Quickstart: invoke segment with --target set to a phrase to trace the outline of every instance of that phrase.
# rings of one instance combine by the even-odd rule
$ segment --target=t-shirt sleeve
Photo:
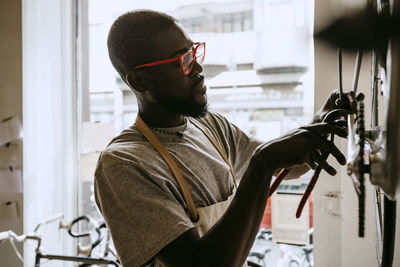
[[[152,177],[152,172],[140,172],[139,163],[131,162],[123,162],[111,152],[103,152],[99,160],[95,175],[95,199],[111,233],[117,252],[124,266],[140,266],[154,257],[159,251],[186,231],[194,227],[182,206],[176,199],[172,191],[171,191],[154,181],[160,177]]]

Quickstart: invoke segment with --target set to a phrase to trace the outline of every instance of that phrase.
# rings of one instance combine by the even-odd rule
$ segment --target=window
[[[216,22],[216,26],[217,28],[221,28],[220,32],[237,32],[248,31],[253,30],[253,14],[252,10],[248,11],[245,11],[233,13],[229,13],[220,15],[217,15],[215,20]],[[218,26],[218,22],[220,22],[222,26]]]
[[[186,19],[181,19],[180,21],[188,33],[194,33],[201,32],[202,30],[202,18],[200,17],[196,17],[192,18]]]
[[[179,20],[185,28],[188,33],[197,33],[218,32],[227,33],[234,32],[238,32],[249,31],[253,30],[253,10],[248,10],[232,13],[214,13],[214,14],[204,11],[202,16],[198,16],[189,18],[183,18]],[[181,12],[177,13],[181,15]]]
[[[150,8],[169,13],[179,19],[194,41],[206,41],[208,45],[204,68],[205,84],[209,86],[208,95],[210,108],[222,114],[249,134],[267,141],[280,135],[311,120],[313,100],[307,97],[313,89],[312,78],[310,71],[311,43],[310,34],[303,31],[282,45],[274,41],[293,34],[299,27],[308,28],[304,5],[306,0],[292,0],[258,1],[257,10],[249,9],[247,4],[241,7],[242,2],[235,1],[226,1],[225,5],[235,6],[235,12],[225,12],[218,10],[203,12],[192,12],[199,7],[182,6],[174,2],[148,0],[143,2],[118,0],[113,2],[113,8],[109,9],[109,3],[105,0],[88,0],[88,11],[86,15],[87,25],[81,29],[89,34],[88,40],[82,42],[83,51],[80,60],[86,63],[87,68],[82,70],[83,80],[89,81],[82,89],[82,95],[88,95],[81,112],[88,112],[87,117],[82,113],[81,164],[81,213],[91,213],[98,216],[93,200],[93,173],[96,161],[96,156],[116,134],[133,123],[138,110],[135,96],[119,77],[109,62],[106,44],[107,34],[112,22],[121,14],[129,10],[139,8]],[[287,183],[281,189],[291,192],[305,188],[309,177]],[[204,5],[212,4],[208,0],[204,0]],[[254,6],[252,0],[244,1]],[[260,29],[256,36],[255,28]]]

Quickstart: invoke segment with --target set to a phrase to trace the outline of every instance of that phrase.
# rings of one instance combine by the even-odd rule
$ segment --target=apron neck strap
[[[150,128],[146,125],[139,115],[137,115],[136,124],[138,128],[150,143],[159,153],[168,165],[176,179],[179,186],[181,190],[187,206],[190,216],[191,220],[194,222],[198,220],[198,215],[191,195],[188,189],[187,184],[183,177],[182,173],[169,153],[164,146],[160,141],[154,134]]]
[[[235,186],[237,189],[237,184],[236,179],[234,174],[233,169],[230,163],[226,154],[221,147],[217,142],[215,138],[209,133],[209,129],[205,129],[206,127],[200,124],[200,123],[193,119],[189,119],[196,127],[204,133],[218,151],[221,156],[229,167],[233,180]]]

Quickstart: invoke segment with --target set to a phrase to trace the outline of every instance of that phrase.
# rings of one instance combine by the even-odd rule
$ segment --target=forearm
[[[273,169],[266,167],[268,161],[253,157],[249,164],[249,166],[242,179],[235,196],[231,204],[225,213],[221,218],[197,243],[195,247],[195,266],[204,266],[211,263],[207,261],[212,260],[212,266],[241,266],[245,261],[256,236],[265,208],[268,196],[268,192],[271,180]]]

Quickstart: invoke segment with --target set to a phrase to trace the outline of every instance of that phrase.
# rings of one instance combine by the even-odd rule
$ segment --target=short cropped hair
[[[135,66],[148,63],[152,49],[155,34],[164,30],[174,24],[177,20],[167,14],[151,10],[135,10],[126,13],[117,18],[110,29],[107,42],[109,57],[114,67],[124,81],[127,73]]]

